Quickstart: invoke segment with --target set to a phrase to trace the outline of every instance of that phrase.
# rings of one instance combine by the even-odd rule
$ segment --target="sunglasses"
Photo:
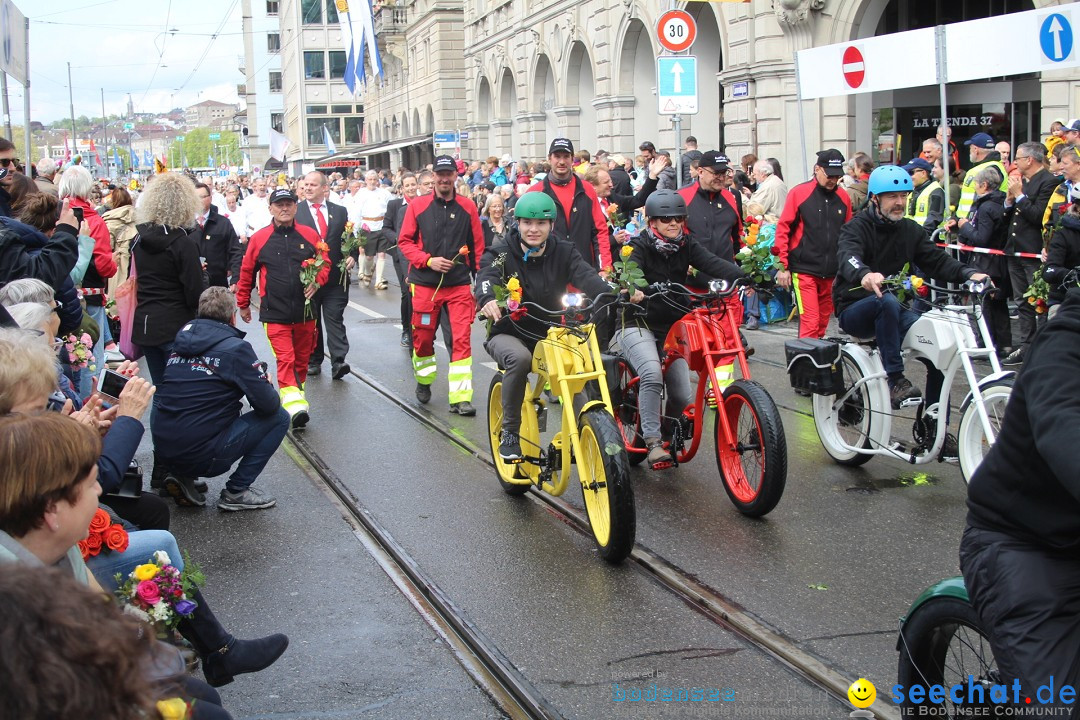
[[[13,164],[16,166],[20,165],[20,158],[2,158],[0,161],[0,166],[7,167]]]
[[[652,219],[660,223],[670,223],[674,222],[681,223],[685,220],[685,216],[674,217],[672,216],[664,216],[662,217],[656,217]]]

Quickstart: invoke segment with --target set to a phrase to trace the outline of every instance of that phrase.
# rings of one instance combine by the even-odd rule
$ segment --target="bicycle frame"
[[[925,360],[943,372],[944,378],[939,396],[935,402],[926,405],[926,413],[936,419],[936,431],[933,445],[920,454],[902,450],[902,444],[891,439],[893,413],[887,383],[887,375],[883,367],[878,349],[870,350],[856,343],[846,343],[844,350],[863,371],[863,377],[842,396],[831,403],[830,413],[836,413],[854,392],[861,390],[870,397],[870,408],[876,417],[869,439],[873,448],[854,447],[840,440],[838,444],[846,451],[867,455],[885,455],[898,458],[913,464],[927,463],[936,459],[944,444],[947,424],[947,409],[954,380],[962,372],[969,385],[969,397],[973,402],[987,437],[993,441],[995,436],[981,393],[982,385],[1013,374],[1002,370],[983,314],[977,306],[974,313],[965,305],[945,305],[928,310],[912,326],[903,339],[901,349],[906,358]],[[976,374],[972,360],[977,357],[988,357],[993,372],[980,380]],[[980,348],[969,321],[971,314],[975,316],[984,347]],[[882,412],[880,408],[889,408],[890,412]]]
[[[552,439],[547,453],[541,450],[538,458],[528,458],[518,466],[529,477],[529,481],[553,496],[560,496],[567,490],[573,457],[581,455],[577,416],[590,408],[601,406],[613,417],[612,406],[598,344],[592,323],[572,327],[562,326],[550,327],[545,338],[538,342],[533,354],[532,371],[538,377],[526,390],[522,422],[537,424],[536,405],[543,405],[541,398],[546,384],[557,392],[561,405],[561,428]],[[584,391],[586,384],[595,379],[600,389],[601,400],[588,400],[578,412],[574,408],[574,398]],[[552,452],[559,452],[559,462],[553,463]],[[559,474],[553,482],[552,476],[557,468]]]

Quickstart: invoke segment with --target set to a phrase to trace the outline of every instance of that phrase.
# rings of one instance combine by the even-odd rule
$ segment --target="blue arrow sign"
[[[1054,62],[1061,62],[1071,55],[1073,47],[1073,30],[1067,17],[1057,12],[1046,17],[1041,26],[1039,38],[1042,52],[1050,60]]]
[[[696,114],[698,109],[697,58],[693,56],[662,56],[657,58],[657,95],[660,114],[670,115],[679,114]]]

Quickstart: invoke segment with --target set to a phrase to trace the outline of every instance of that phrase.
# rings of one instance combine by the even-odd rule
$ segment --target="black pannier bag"
[[[813,394],[828,395],[841,395],[844,390],[840,343],[830,340],[807,338],[785,341],[785,352],[790,383],[793,389]]]

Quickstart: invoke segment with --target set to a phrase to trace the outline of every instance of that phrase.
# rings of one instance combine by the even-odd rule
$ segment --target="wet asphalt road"
[[[609,567],[598,558],[591,542],[535,502],[505,496],[489,469],[353,377],[334,382],[325,371],[307,384],[313,419],[304,437],[415,559],[568,718],[682,717],[703,709],[720,716],[745,717],[752,711],[791,717],[843,717],[849,710],[773,660],[702,617],[637,570]],[[692,462],[663,473],[634,468],[639,543],[662,555],[847,676],[870,678],[882,697],[895,680],[897,619],[926,585],[957,572],[956,551],[964,515],[964,488],[958,466],[938,463],[917,467],[878,457],[857,470],[835,466],[819,445],[806,399],[793,395],[783,368],[783,341],[795,333],[791,326],[746,333],[757,349],[750,370],[780,405],[789,451],[788,487],[778,507],[763,520],[750,520],[738,514],[722,489],[709,439]],[[350,363],[416,406],[408,352],[398,346],[397,288],[379,293],[352,286],[352,306],[345,312],[351,342]],[[426,413],[486,450],[486,389],[493,371],[482,347],[482,326],[473,326],[476,419],[447,413],[444,350],[439,348],[440,374]],[[342,566],[365,567],[364,589],[386,585],[329,505],[303,536],[332,536],[319,540]],[[620,688],[659,686],[732,689],[734,700],[707,705],[634,705],[616,701]],[[352,663],[314,647],[312,664],[301,663],[291,680],[306,697],[314,674],[333,687],[343,669],[372,664],[367,644],[347,645]],[[468,680],[442,647],[419,656],[445,673],[456,703],[428,714],[438,717],[486,717],[493,711],[457,686]],[[385,654],[409,653],[411,633],[431,635],[402,599],[383,589],[357,606],[393,607],[398,639]],[[278,568],[302,598],[309,590],[312,571],[299,565]],[[408,700],[384,707],[376,716],[410,717]],[[252,713],[268,710],[267,695],[256,691],[244,705]],[[279,452],[273,476],[298,475]],[[261,333],[255,327],[248,337],[264,357],[270,357]],[[324,497],[306,491],[306,514],[322,507]],[[565,499],[580,507],[580,493],[572,486]],[[316,616],[335,604],[321,599],[314,606]],[[439,692],[422,694],[438,706]],[[425,688],[431,677],[426,673],[415,682]],[[351,687],[364,694],[362,676]],[[379,655],[375,666],[394,668]],[[290,514],[284,503],[271,513]],[[350,588],[349,577],[334,586]]]

